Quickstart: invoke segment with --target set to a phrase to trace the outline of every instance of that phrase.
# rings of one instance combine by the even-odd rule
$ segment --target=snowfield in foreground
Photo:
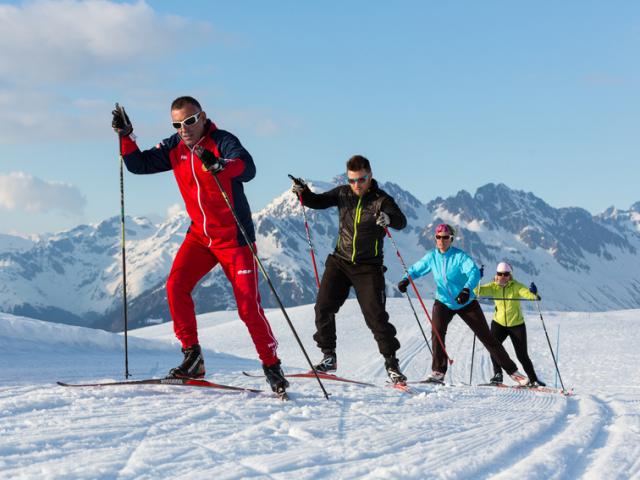
[[[481,478],[558,478],[619,479],[640,478],[640,378],[638,342],[640,331],[640,310],[594,313],[542,313],[554,347],[560,333],[560,372],[566,386],[575,390],[574,396],[466,386],[470,377],[472,332],[456,317],[449,330],[446,346],[455,361],[446,380],[456,386],[434,387],[415,385],[416,395],[408,395],[387,387],[382,359],[354,301],[349,300],[338,317],[338,374],[377,384],[376,388],[324,381],[331,398],[328,402],[314,379],[291,379],[291,401],[283,404],[268,394],[252,394],[173,386],[136,386],[71,389],[57,386],[55,380],[72,382],[124,379],[123,337],[114,334],[0,314],[0,478],[158,479],[162,478],[269,479],[366,478],[370,479]],[[263,379],[243,377],[242,370],[261,371],[248,335],[236,312],[219,312],[199,316],[200,333],[209,379],[221,383],[268,389]],[[162,376],[182,359],[169,323],[129,333],[129,367],[134,379]],[[398,355],[409,380],[420,380],[428,373],[431,358],[406,299],[389,299],[389,310],[403,346]],[[539,316],[529,312],[527,319],[531,355],[540,377],[553,387],[556,374]],[[266,312],[281,343],[280,354],[287,372],[308,370],[306,362],[279,309]],[[313,305],[287,310],[313,361],[321,357],[313,344]],[[472,383],[482,383],[490,378],[490,361],[483,347],[477,344]]]

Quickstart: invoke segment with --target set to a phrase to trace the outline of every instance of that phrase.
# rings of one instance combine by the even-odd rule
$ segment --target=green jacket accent
[[[480,297],[484,296],[493,297],[497,297],[503,299],[519,299],[536,300],[537,296],[529,291],[526,286],[512,279],[504,287],[495,282],[484,284],[478,287],[473,291]],[[509,327],[520,325],[524,323],[524,318],[521,309],[521,301],[495,300],[495,308],[493,320],[502,326]]]

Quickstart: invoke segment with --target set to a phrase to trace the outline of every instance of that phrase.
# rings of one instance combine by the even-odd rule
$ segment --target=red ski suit
[[[249,238],[255,248],[255,233],[248,202],[244,193],[242,183],[251,180],[255,175],[255,166],[252,158],[234,135],[219,129],[209,120],[204,135],[192,149],[188,147],[177,134],[165,139],[154,148],[141,152],[132,137],[123,137],[121,141],[121,152],[128,170],[136,174],[149,174],[173,170],[188,213],[192,222],[186,237],[175,258],[167,283],[167,297],[176,335],[184,349],[198,343],[197,325],[194,305],[191,293],[200,279],[219,263],[222,267],[233,288],[239,315],[246,325],[263,364],[271,365],[277,362],[277,342],[261,306],[258,288],[258,269],[254,258],[244,238],[211,173],[204,168],[193,149],[199,145],[210,151],[226,165],[217,176]]]

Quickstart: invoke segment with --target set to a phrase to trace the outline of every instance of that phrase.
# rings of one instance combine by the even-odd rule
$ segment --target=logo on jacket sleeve
[[[248,269],[244,270],[238,270],[237,273],[239,275],[249,275],[253,273],[253,270],[251,269]]]

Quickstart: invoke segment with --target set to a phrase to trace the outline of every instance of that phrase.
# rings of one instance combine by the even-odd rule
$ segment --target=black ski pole
[[[472,346],[471,366],[470,369],[470,376],[469,385],[473,385],[472,380],[473,376],[474,358],[475,351],[476,337],[478,337],[474,334]]]
[[[476,338],[477,336],[474,332],[474,335],[472,345],[471,367],[470,368],[470,378],[469,385],[472,385],[473,371],[474,362],[475,350]],[[484,265],[481,265],[480,269],[480,276],[482,279],[484,272]]]
[[[326,399],[328,400],[329,396],[301,341],[287,313],[281,300],[274,287],[268,274],[265,269],[252,244],[247,233],[239,219],[235,210],[232,205],[224,188],[220,182],[216,173],[211,172],[222,195],[235,220],[235,221],[245,240],[263,275],[267,282],[290,328],[319,384]]]
[[[314,272],[316,282],[318,290],[320,287],[320,282],[317,267],[315,256],[315,250],[311,239],[310,230],[307,219],[305,206],[304,206],[301,194],[297,194],[302,210],[307,239],[309,245],[310,251]],[[289,173],[289,178],[295,182],[297,179],[290,174]]]
[[[120,199],[121,213],[120,217],[121,221],[121,247],[123,295],[124,334],[125,364],[125,378],[129,378],[131,376],[128,368],[128,317],[127,294],[126,258],[125,229],[125,211],[124,188],[124,160],[122,155],[121,138],[119,135],[120,180]],[[115,105],[116,110],[121,111],[121,108],[117,102]]]
[[[428,348],[431,355],[433,356],[433,354],[432,349],[424,331],[424,330],[420,322],[416,311],[414,307],[410,297],[409,292],[406,292],[405,294],[412,310],[422,335]]]
[[[539,299],[536,304],[543,327],[544,331],[550,350],[554,363],[557,374],[563,391],[566,391],[560,372],[558,366],[555,355],[552,348],[550,340],[543,318],[541,311]]]
[[[479,300],[492,300],[513,301],[530,301],[534,302],[538,300],[535,299],[517,298],[510,298],[490,297],[480,297],[480,296],[476,298]]]

